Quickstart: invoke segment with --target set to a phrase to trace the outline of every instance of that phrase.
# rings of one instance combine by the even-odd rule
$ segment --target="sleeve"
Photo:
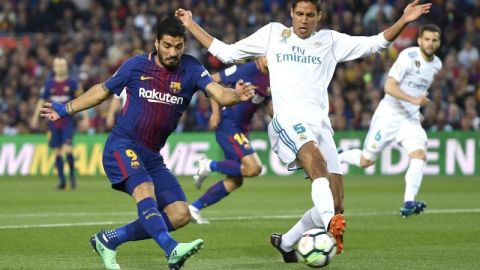
[[[333,43],[333,54],[337,62],[341,62],[348,61],[368,56],[382,51],[388,47],[391,43],[384,38],[383,32],[377,35],[373,36],[352,36],[342,33],[335,31],[331,31],[332,35]]]
[[[231,63],[243,59],[254,56],[261,56],[266,54],[272,28],[273,24],[271,23],[264,26],[251,35],[233,44],[228,45],[218,39],[214,39],[212,44],[208,49],[209,52],[220,60],[224,63]]]
[[[247,81],[251,80],[252,72],[252,68],[253,68],[257,69],[256,68],[255,62],[250,62],[246,64],[236,65],[232,66],[219,72],[222,82],[226,84],[235,84],[238,80],[243,79],[241,80]],[[252,66],[253,63],[253,67]]]
[[[50,91],[47,90],[50,88],[50,81],[45,81],[45,82],[40,90],[40,97],[45,100],[48,100],[50,97]]]
[[[401,82],[404,77],[409,69],[411,65],[412,61],[410,59],[408,55],[405,51],[402,51],[399,55],[397,59],[392,66],[389,71],[388,76],[394,78],[397,82]]]
[[[196,61],[196,62],[192,67],[192,78],[194,81],[194,85],[199,88],[204,92],[208,84],[215,81],[211,78],[211,77],[209,73],[206,69],[200,62]]]
[[[130,75],[132,69],[135,64],[134,56],[126,61],[125,61],[110,78],[105,81],[105,86],[112,92],[119,96],[128,82]]]

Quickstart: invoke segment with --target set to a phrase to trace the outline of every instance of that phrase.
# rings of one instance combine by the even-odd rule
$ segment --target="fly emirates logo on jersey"
[[[148,102],[160,103],[170,105],[178,105],[183,104],[183,97],[179,97],[171,94],[167,92],[162,92],[158,91],[155,89],[151,89],[139,88],[139,97],[143,98],[147,98]]]
[[[276,56],[276,60],[278,63],[285,62],[295,62],[307,64],[321,64],[321,59],[317,56],[307,55],[305,49],[299,46],[292,46],[291,48],[291,52],[289,53],[277,53]]]

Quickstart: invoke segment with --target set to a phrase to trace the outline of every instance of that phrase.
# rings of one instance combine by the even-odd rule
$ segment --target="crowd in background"
[[[70,65],[70,73],[86,89],[109,78],[124,60],[131,56],[153,50],[156,23],[180,7],[192,10],[195,21],[216,37],[227,43],[232,43],[250,34],[268,22],[275,21],[290,25],[290,1],[282,0],[120,0],[10,0],[0,2],[0,132],[9,135],[21,133],[45,132],[46,122],[35,131],[30,128],[29,123],[43,83],[47,77],[52,75],[51,66],[54,56],[64,56]],[[418,26],[427,23],[434,23],[442,29],[442,45],[437,54],[443,62],[443,68],[429,91],[430,103],[421,110],[424,116],[423,126],[429,131],[480,130],[480,0],[433,0],[433,7],[429,15],[408,26],[390,48],[384,53],[360,60],[339,64],[329,89],[331,120],[335,130],[363,130],[368,129],[373,112],[384,94],[383,85],[389,69],[402,49],[416,44]],[[384,30],[398,18],[409,1],[377,0],[329,0],[322,3],[323,17],[319,26],[354,35],[374,35]],[[178,131],[199,131],[208,130],[208,118],[210,114],[208,98],[199,93],[177,127]],[[206,52],[193,38],[189,37],[186,52],[201,60],[212,73],[225,67],[220,61]],[[108,101],[88,111],[90,118],[90,127],[83,127],[83,132],[104,132],[110,128],[105,125]],[[260,110],[254,117],[253,130],[265,130],[269,120],[265,110]]]

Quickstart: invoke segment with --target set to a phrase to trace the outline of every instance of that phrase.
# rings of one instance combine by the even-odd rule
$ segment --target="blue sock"
[[[237,161],[233,160],[227,160],[219,162],[217,161],[215,165],[215,169],[216,170],[212,169],[212,164],[211,167],[212,171],[215,171],[220,172],[227,175],[234,176],[242,176],[241,171],[241,163]],[[213,160],[211,164],[214,162]]]
[[[104,234],[108,241],[107,243],[102,237],[99,237],[102,243],[110,249],[114,250],[120,245],[126,242],[131,241],[139,241],[141,240],[152,239],[144,229],[139,219],[138,219],[122,227],[117,228],[109,231],[105,231]],[[170,222],[166,213],[162,211],[159,211],[169,231],[173,231],[175,230]]]
[[[192,204],[192,205],[198,209],[201,209],[208,206],[212,205],[216,203],[225,197],[229,195],[229,194],[226,190],[224,185],[223,180],[221,180],[213,185],[207,190],[205,194]]]
[[[158,206],[156,201],[150,197],[140,201],[137,205],[139,219],[144,229],[148,234],[151,237],[155,240],[166,253],[168,258],[172,251],[178,243],[171,237],[167,230],[167,228],[161,214],[158,210]]]
[[[56,156],[56,158],[55,163],[58,175],[60,181],[59,186],[61,187],[65,187],[65,180],[64,169],[64,165],[62,156]]]
[[[70,153],[69,152],[66,156],[67,161],[69,165],[70,171],[70,178],[73,179],[74,179],[75,174],[74,159],[73,155]]]

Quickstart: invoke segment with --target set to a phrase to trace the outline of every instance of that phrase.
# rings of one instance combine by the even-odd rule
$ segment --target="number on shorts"
[[[130,149],[126,149],[126,155],[132,159],[132,161],[138,160],[137,159],[137,155],[134,151]]]
[[[302,123],[299,123],[293,126],[293,127],[297,134],[300,134],[305,132],[306,130],[306,129],[303,125]]]
[[[249,141],[245,134],[241,133],[235,133],[233,137],[240,145],[249,144]]]
[[[381,139],[381,135],[379,130],[375,135],[375,139],[376,141],[380,141]]]

